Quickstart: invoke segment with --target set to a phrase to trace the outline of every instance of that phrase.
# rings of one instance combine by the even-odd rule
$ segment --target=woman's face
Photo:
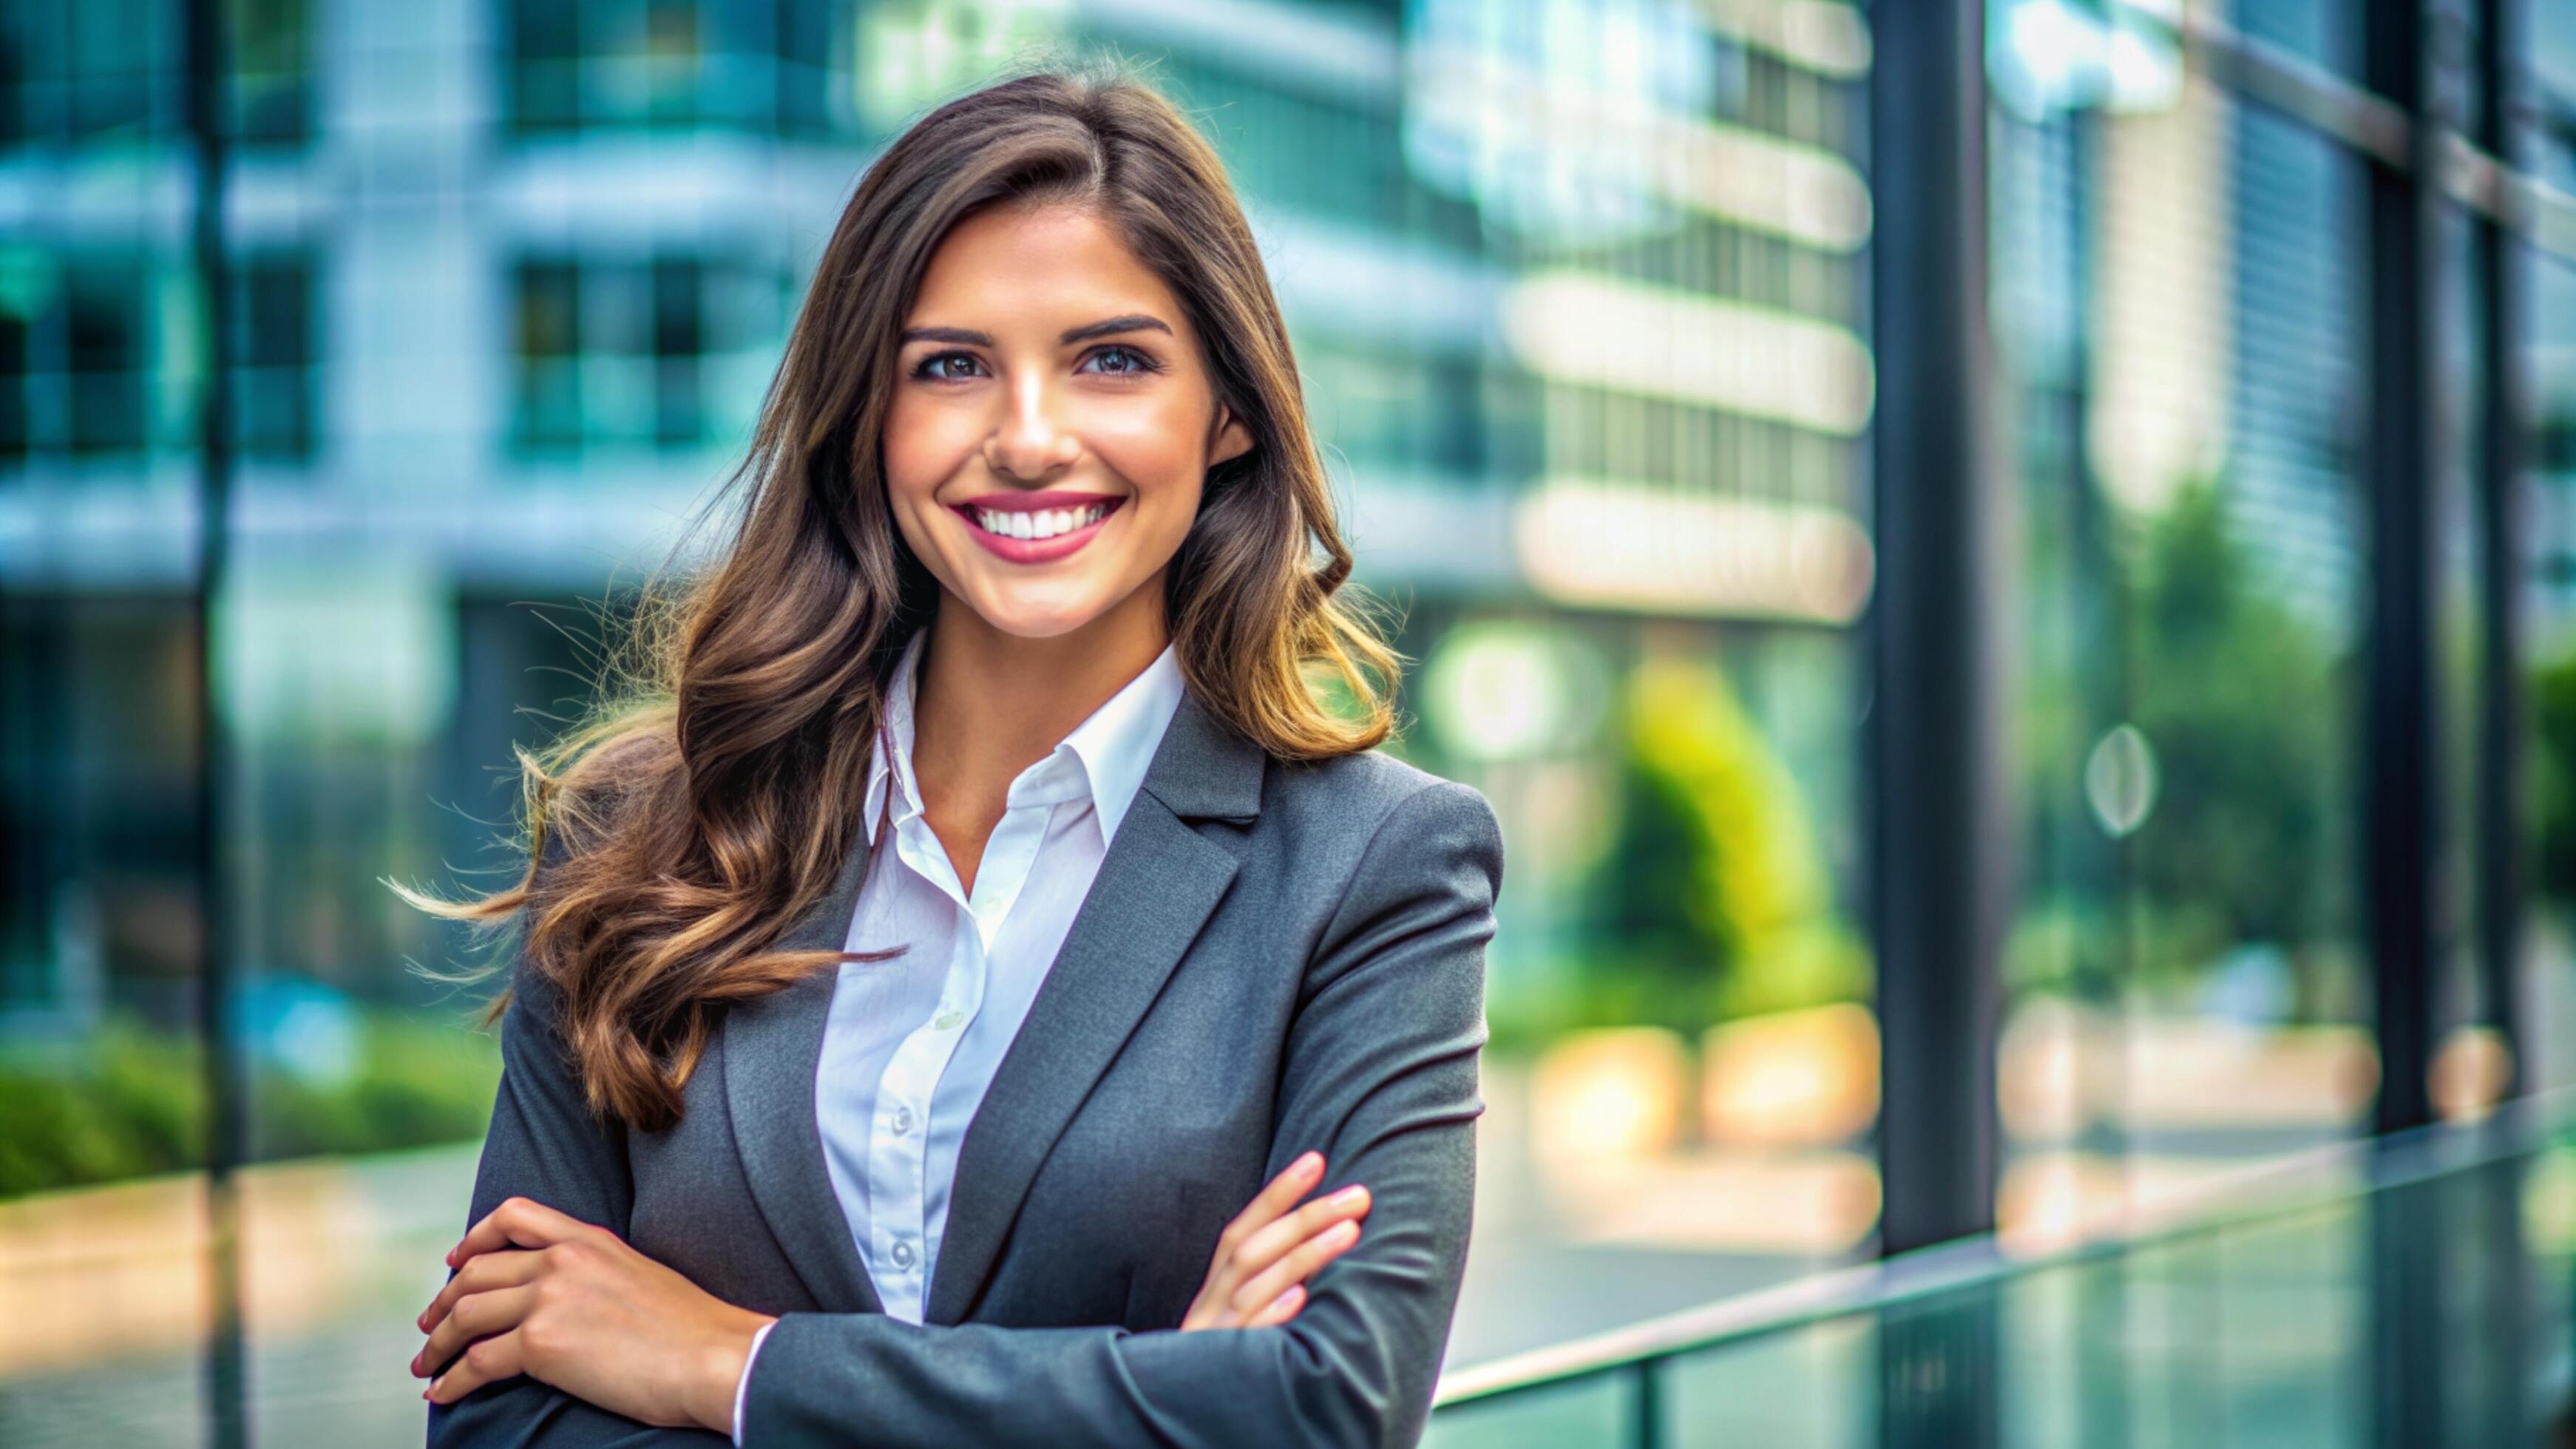
[[[903,537],[945,588],[1002,633],[1048,638],[1081,628],[1159,580],[1195,519],[1207,469],[1250,448],[1250,433],[1220,405],[1191,324],[1174,294],[1130,252],[1109,225],[1079,207],[1054,206],[987,209],[952,228],[931,260],[907,319],[883,445],[890,500]]]

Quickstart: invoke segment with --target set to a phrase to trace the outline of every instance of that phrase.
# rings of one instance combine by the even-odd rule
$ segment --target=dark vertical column
[[[1873,451],[1877,585],[1867,624],[1874,676],[1867,740],[1879,1001],[1886,1082],[1879,1137],[1884,1186],[1883,1251],[1890,1254],[1992,1229],[1998,1152],[1993,1050],[2000,1004],[1999,953],[2010,889],[1999,627],[2010,599],[2011,557],[2000,541],[2010,494],[1993,461],[1981,9],[1979,0],[1924,0],[1875,10],[1870,170],[1875,204],[1872,305],[1878,382]]]
[[[2478,421],[2482,475],[2475,483],[2481,574],[2480,614],[2483,652],[2478,709],[2476,887],[2477,934],[2488,1023],[2503,1037],[2512,1056],[2503,1096],[2518,1095],[2532,1085],[2524,1062],[2529,1048],[2518,989],[2527,863],[2518,818],[2528,744],[2523,727],[2521,588],[2525,565],[2517,541],[2523,536],[2530,413],[2522,371],[2522,273],[2516,234],[2492,216],[2475,223],[2484,316],[2480,327],[2483,412]],[[2486,81],[2473,133],[2479,145],[2509,169],[2520,156],[2515,116],[2523,68],[2516,63],[2521,6],[2502,0],[2480,0],[2478,68]]]
[[[1999,625],[2011,597],[2011,552],[2000,544],[2010,496],[1992,457],[1982,5],[1979,0],[1911,0],[1875,7],[1869,163],[1875,210],[1871,310],[1879,382],[1872,457],[1879,578],[1866,626],[1873,701],[1865,731],[1883,1082],[1879,1150],[1884,1189],[1881,1248],[1888,1255],[1993,1229],[1999,1131],[1993,1069],[2000,1003],[1999,954],[2010,888]],[[1999,1334],[1994,1296],[1978,1293],[1972,1302],[1891,1311],[1880,1317],[1882,1443],[1978,1447],[1998,1441]]]
[[[2444,465],[2438,430],[2442,382],[2438,358],[2438,155],[2424,118],[2432,90],[2426,72],[2434,49],[2427,0],[2369,0],[2368,84],[2417,119],[2411,166],[2371,161],[2368,184],[2370,352],[2364,476],[2369,537],[2363,743],[2363,913],[2375,982],[2381,1075],[2375,1127],[2384,1134],[2432,1121],[2428,1079],[2435,1000],[2434,884],[2441,824],[2434,627],[2439,513],[2433,505]]]
[[[2441,443],[2439,148],[2432,66],[2437,47],[2430,0],[2368,0],[2366,83],[2405,111],[2413,123],[2407,161],[2370,160],[2368,186],[2370,348],[2365,476],[2369,537],[2363,740],[2363,912],[2374,979],[2381,1075],[2374,1126],[2382,1134],[2421,1126],[2433,1120],[2428,1081],[2437,971],[2436,868],[2441,858],[2435,608],[2444,459]],[[2375,1442],[2392,1448],[2444,1442],[2441,1222],[2436,1188],[2409,1184],[2371,1194],[2367,1216],[2369,1360]]]
[[[247,1140],[247,1117],[230,1006],[235,995],[232,902],[224,843],[230,821],[227,785],[230,755],[217,702],[218,608],[227,571],[229,500],[233,467],[231,383],[227,343],[235,326],[223,228],[227,163],[225,75],[229,72],[220,0],[184,0],[180,8],[187,121],[193,152],[192,262],[203,318],[199,356],[200,535],[195,597],[199,751],[195,854],[202,940],[199,1004],[206,1076],[210,1315],[205,1386],[212,1443],[220,1449],[238,1449],[248,1441],[240,1263],[240,1211],[235,1174]]]

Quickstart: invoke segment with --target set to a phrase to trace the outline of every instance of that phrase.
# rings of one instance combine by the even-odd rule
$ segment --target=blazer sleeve
[[[588,1110],[577,1073],[560,1032],[561,992],[529,962],[523,946],[513,959],[513,998],[500,1026],[503,1070],[463,1232],[511,1196],[523,1196],[625,1236],[631,1220],[633,1188],[622,1127],[601,1124]],[[433,1449],[500,1449],[504,1446],[620,1446],[696,1444],[730,1446],[729,1436],[652,1426],[606,1410],[528,1375],[484,1385],[451,1405],[429,1405],[427,1444]],[[550,842],[541,870],[561,863],[560,839]]]
[[[1312,1147],[1327,1154],[1325,1190],[1364,1182],[1374,1198],[1358,1241],[1310,1280],[1308,1302],[1288,1324],[1245,1330],[1131,1332],[1121,1326],[1044,1328],[913,1324],[879,1314],[786,1313],[771,1330],[744,1383],[746,1446],[1029,1444],[1120,1446],[1411,1446],[1424,1432],[1458,1294],[1471,1224],[1479,1053],[1485,1041],[1484,957],[1502,877],[1502,836],[1486,797],[1471,787],[1438,779],[1399,803],[1379,826],[1309,964],[1286,1047],[1269,1174]]]

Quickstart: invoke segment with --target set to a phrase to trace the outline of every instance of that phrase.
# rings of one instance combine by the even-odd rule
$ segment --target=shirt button
[[[893,1131],[899,1135],[908,1132],[913,1122],[912,1114],[907,1106],[898,1108],[892,1122]]]
[[[963,1012],[952,1009],[940,1013],[930,1022],[934,1029],[944,1031],[954,1028],[963,1018]]]
[[[908,1241],[898,1239],[894,1244],[891,1251],[892,1260],[899,1266],[908,1268],[913,1261],[913,1250]]]

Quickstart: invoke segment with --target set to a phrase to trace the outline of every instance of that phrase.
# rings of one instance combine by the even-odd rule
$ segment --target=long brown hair
[[[1172,103],[1128,74],[1044,68],[944,103],[900,136],[859,182],[818,264],[744,459],[717,496],[739,500],[726,547],[672,588],[648,580],[587,717],[536,754],[520,750],[521,796],[511,842],[529,857],[517,886],[455,903],[387,882],[420,910],[497,929],[524,910],[519,952],[560,995],[559,1025],[595,1113],[659,1131],[680,1119],[683,1089],[725,1004],[771,993],[820,968],[873,955],[764,949],[824,895],[864,826],[858,816],[881,706],[903,647],[935,610],[939,588],[893,524],[879,453],[903,324],[933,252],[955,223],[994,204],[1064,202],[1096,209],[1189,309],[1220,397],[1253,434],[1251,449],[1208,470],[1199,514],[1166,573],[1166,613],[1186,687],[1208,711],[1284,761],[1318,759],[1374,747],[1395,728],[1388,697],[1401,658],[1342,593],[1352,567],[1313,441],[1283,319],[1255,242],[1216,153]],[[508,1008],[505,990],[482,1017],[487,1026]]]

